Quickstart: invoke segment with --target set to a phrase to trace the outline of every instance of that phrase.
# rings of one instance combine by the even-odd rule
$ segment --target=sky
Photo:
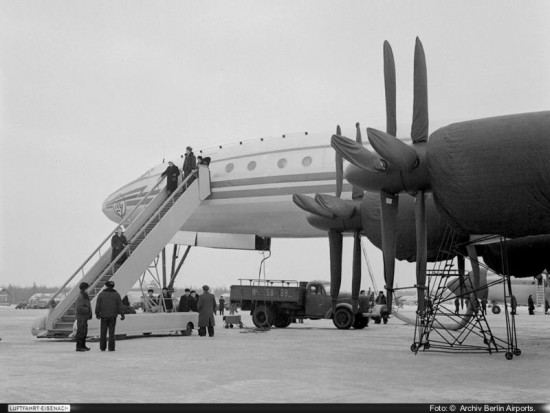
[[[412,110],[412,68],[415,37],[422,39],[427,59],[430,122],[442,125],[453,121],[549,109],[550,105],[550,3],[546,1],[502,1],[320,0],[150,1],[0,0],[0,284],[60,286],[116,226],[102,214],[101,204],[108,195],[164,159],[182,154],[187,144],[199,149],[242,140],[305,131],[328,131],[327,140],[337,124],[352,132],[357,120],[364,126],[385,124],[382,60],[382,41],[391,41],[396,62],[398,122],[409,126]],[[175,286],[229,286],[241,278],[258,277],[262,255],[253,251],[229,251],[193,248]],[[302,280],[329,279],[328,244],[327,239],[272,240],[271,256],[265,263],[265,277]],[[369,244],[367,248],[379,289],[383,285],[381,252]],[[400,286],[413,284],[414,264],[398,263],[396,281]],[[351,282],[352,239],[345,239],[343,289]],[[365,267],[362,288],[372,286]],[[397,134],[407,136],[410,129],[400,129]]]

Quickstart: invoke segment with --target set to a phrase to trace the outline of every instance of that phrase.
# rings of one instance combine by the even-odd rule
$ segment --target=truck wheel
[[[355,321],[355,318],[352,311],[345,307],[341,307],[336,309],[334,313],[333,320],[334,325],[339,329],[347,329],[351,328]]]
[[[354,329],[361,329],[365,328],[368,324],[369,320],[368,317],[360,316],[356,316],[355,319],[355,321],[353,325]]]
[[[257,306],[254,310],[252,316],[252,320],[255,326],[259,328],[269,328],[274,320],[273,312],[266,306]]]
[[[288,327],[291,323],[291,318],[289,315],[283,314],[278,314],[275,318],[274,326],[278,328],[284,328]]]

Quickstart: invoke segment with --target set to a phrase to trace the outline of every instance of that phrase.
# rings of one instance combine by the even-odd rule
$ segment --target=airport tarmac
[[[415,328],[392,317],[387,325],[370,323],[364,330],[337,330],[329,320],[305,320],[303,324],[291,324],[287,329],[275,329],[265,332],[254,332],[249,314],[242,314],[245,329],[225,329],[219,314],[214,338],[199,337],[195,330],[191,336],[156,336],[133,338],[117,341],[115,352],[100,352],[96,341],[88,344],[93,349],[88,352],[75,352],[75,342],[36,338],[30,334],[31,322],[47,310],[17,310],[13,307],[0,307],[0,360],[1,372],[0,403],[545,403],[550,402],[550,317],[538,310],[536,316],[528,316],[526,307],[519,307],[516,325],[521,356],[506,360],[504,352],[473,354],[444,353],[429,351],[414,354],[410,349]],[[504,314],[496,315],[489,312],[487,319],[494,334],[501,339],[506,337]]]

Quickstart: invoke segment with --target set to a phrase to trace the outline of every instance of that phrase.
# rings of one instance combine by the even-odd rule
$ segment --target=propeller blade
[[[380,195],[381,201],[382,248],[384,267],[384,276],[387,292],[387,302],[388,310],[391,314],[393,299],[393,285],[395,270],[396,244],[397,242],[397,227],[398,223],[397,219],[398,205],[398,195],[394,195],[381,191]]]
[[[425,192],[420,190],[415,199],[415,215],[416,237],[416,279],[417,287],[418,311],[425,311],[425,291],[426,279],[427,257],[427,234],[426,221]]]
[[[356,142],[362,145],[362,137],[361,133],[360,124],[358,121],[356,124]],[[338,134],[336,135],[342,135],[340,134],[336,133]]]
[[[343,238],[342,233],[334,230],[328,231],[330,254],[330,265],[331,283],[330,292],[332,299],[332,311],[336,310],[337,300],[340,292],[342,269],[342,260]]]
[[[384,62],[384,77],[385,87],[386,109],[386,122],[387,120],[386,132],[392,136],[396,136],[396,82],[395,63],[392,49],[388,41],[385,41],[383,46]]]
[[[362,199],[364,195],[364,190],[361,188],[354,185],[352,187],[352,199]],[[360,124],[358,121],[356,124],[356,142],[362,146],[362,138],[361,133]]]
[[[336,180],[336,197],[340,197],[342,192],[343,186],[343,160],[342,155],[337,152],[335,154]],[[341,132],[340,125],[337,125],[336,134],[341,136]]]
[[[378,154],[388,162],[403,171],[409,171],[418,165],[418,157],[415,150],[397,138],[384,132],[371,128],[367,128],[367,133],[369,141]]]
[[[357,213],[357,209],[355,203],[351,201],[347,200],[343,200],[339,198],[330,195],[324,194],[316,194],[314,199],[320,207],[330,213],[339,218],[343,218],[348,219],[353,217]]]
[[[343,136],[337,135],[333,135],[331,141],[331,145],[335,150],[338,153],[345,159],[354,165],[366,171],[373,172],[378,172],[385,171],[387,166],[385,161],[381,159],[378,155],[365,148],[360,144]]]
[[[303,210],[310,213],[326,218],[331,219],[335,217],[331,212],[325,209],[321,208],[319,204],[312,198],[306,195],[300,194],[294,194],[292,199],[295,204]]]
[[[424,50],[420,40],[417,36],[416,40],[414,62],[414,90],[413,113],[413,120],[411,128],[411,136],[413,143],[424,142],[428,141],[428,130],[429,126],[428,105],[427,76],[426,61]]]
[[[354,235],[353,257],[352,268],[352,292],[351,296],[353,304],[353,313],[355,314],[357,311],[361,280],[361,245],[360,232],[355,230]]]

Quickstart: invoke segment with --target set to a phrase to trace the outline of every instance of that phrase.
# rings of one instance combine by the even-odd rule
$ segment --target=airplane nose
[[[117,200],[118,196],[118,191],[117,191],[106,198],[102,205],[102,210],[106,217],[115,222],[120,222],[122,214],[125,210],[125,204],[124,200]]]

